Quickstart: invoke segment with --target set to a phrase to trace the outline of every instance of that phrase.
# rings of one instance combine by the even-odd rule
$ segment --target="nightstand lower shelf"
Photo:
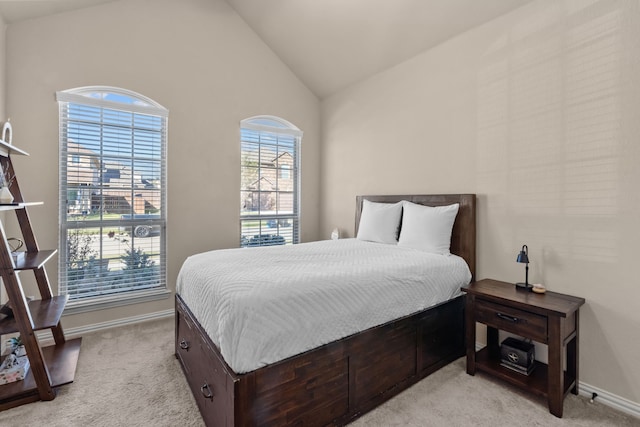
[[[548,397],[547,387],[548,381],[548,366],[544,363],[535,360],[535,367],[533,371],[530,375],[524,375],[502,366],[497,358],[490,357],[487,346],[477,352],[475,366],[476,370],[482,371],[508,382],[513,385],[527,390],[534,394],[544,398]],[[565,371],[564,376],[564,396],[568,393],[575,384],[575,379],[570,377]]]
[[[61,344],[53,345],[42,348],[42,353],[50,374],[52,387],[58,387],[73,382],[75,374],[82,338],[76,338],[65,342]],[[34,402],[40,400],[36,383],[32,372],[30,369],[25,379],[11,383],[0,385],[0,411],[14,407],[25,403]]]

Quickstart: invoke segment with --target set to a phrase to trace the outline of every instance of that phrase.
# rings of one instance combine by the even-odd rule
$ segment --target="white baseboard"
[[[597,396],[593,403],[600,403],[630,415],[640,418],[640,404],[616,395],[594,386],[585,383],[579,380],[578,384],[579,394],[591,398],[594,392]],[[485,347],[485,344],[476,342],[476,352]]]
[[[65,337],[72,338],[81,336],[87,333],[128,325],[173,317],[175,313],[175,309],[169,309],[167,310],[139,315],[110,321],[91,324],[73,328],[64,328]],[[42,345],[47,345],[53,343],[53,336],[50,329],[37,332],[38,339]]]
[[[594,386],[592,386],[583,382],[579,382],[579,394],[591,398],[594,393],[598,394],[593,403],[600,403],[630,415],[640,418],[640,404],[631,401]]]

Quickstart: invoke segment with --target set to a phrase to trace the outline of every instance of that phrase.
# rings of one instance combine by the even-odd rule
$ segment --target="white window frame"
[[[253,131],[293,137],[295,146],[293,156],[293,164],[291,168],[286,169],[294,184],[293,195],[293,214],[265,214],[261,213],[253,215],[240,214],[240,246],[270,246],[271,243],[248,244],[248,237],[243,234],[243,222],[259,221],[260,225],[258,231],[260,236],[267,234],[281,236],[281,224],[287,224],[282,230],[283,234],[288,233],[291,226],[291,241],[286,244],[296,244],[300,242],[300,187],[300,171],[301,144],[303,133],[300,129],[288,121],[277,116],[265,115],[259,115],[242,120],[240,124],[240,143],[243,144],[242,130],[245,129]],[[274,222],[275,226],[267,228],[263,227],[267,222]],[[282,169],[278,169],[276,173],[280,176]],[[241,187],[241,199],[243,189]]]
[[[156,218],[144,220],[145,224],[159,230],[159,263],[157,271],[153,276],[154,281],[158,279],[158,284],[151,285],[147,288],[121,291],[112,291],[99,295],[70,299],[65,309],[65,315],[168,298],[171,294],[167,288],[166,279],[167,256],[166,235],[167,192],[166,190],[168,110],[153,100],[130,90],[115,87],[101,86],[92,86],[71,89],[57,92],[56,97],[59,104],[60,183],[59,202],[59,260],[58,264],[59,292],[62,295],[68,292],[67,255],[67,231],[73,229],[104,227],[120,227],[133,230],[142,221],[134,216],[118,220],[102,218],[94,221],[70,221],[68,217],[68,188],[67,172],[68,156],[66,130],[71,121],[67,115],[68,107],[73,104],[95,107],[106,110],[152,116],[161,121],[160,135],[161,139],[160,156],[160,208]],[[106,99],[108,94],[126,97],[134,102],[122,102]],[[132,162],[141,156],[132,153],[130,158]],[[91,123],[97,124],[102,129],[103,123],[102,119]],[[96,159],[102,164],[102,152]],[[135,287],[136,279],[132,278],[131,287]],[[130,129],[134,130],[137,126],[132,124]],[[135,249],[133,237],[131,249]],[[100,137],[100,146],[104,145]]]

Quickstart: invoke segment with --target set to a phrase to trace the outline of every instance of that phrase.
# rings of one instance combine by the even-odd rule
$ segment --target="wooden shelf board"
[[[75,375],[80,348],[82,338],[77,338],[58,345],[54,345],[42,348],[42,353],[49,371],[52,383],[52,387],[58,387],[73,382]],[[0,410],[18,406],[22,404],[40,400],[38,395],[37,386],[32,372],[30,369],[25,379],[8,384],[0,385]]]
[[[62,296],[55,296],[51,299],[39,300],[33,300],[29,302],[29,308],[34,324],[33,329],[38,330],[47,329],[57,325],[61,317],[69,295]],[[18,328],[14,318],[10,318],[0,321],[0,334],[8,334],[18,332]]]
[[[15,270],[25,270],[36,269],[41,267],[52,257],[57,253],[57,249],[51,250],[41,250],[37,252],[24,252],[15,264],[16,264]]]
[[[41,205],[44,203],[42,202],[20,202],[18,203],[4,204],[0,204],[0,211],[6,211],[11,210],[24,209],[25,207]]]
[[[42,348],[43,355],[49,370],[53,387],[61,386],[73,382],[79,356],[82,337],[66,341],[66,342],[60,345],[53,345]]]
[[[0,411],[2,411],[22,405],[38,401],[40,400],[37,390],[33,389],[20,395],[11,395],[8,399],[0,398]],[[4,385],[0,385],[0,388],[6,386]]]
[[[521,374],[505,367],[500,365],[500,361],[497,359],[490,358],[488,349],[485,347],[476,353],[476,369],[493,375],[516,386],[529,391],[541,397],[547,398],[548,394],[547,390],[548,378],[548,368],[546,364],[535,360],[536,366],[530,375]],[[564,384],[564,395],[575,385],[575,379],[568,376],[565,371]]]
[[[0,155],[5,156],[16,154],[29,156],[29,154],[25,151],[16,147],[11,144],[8,143],[1,139],[0,140]]]

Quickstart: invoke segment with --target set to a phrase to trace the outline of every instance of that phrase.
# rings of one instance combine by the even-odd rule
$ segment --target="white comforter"
[[[177,291],[216,345],[229,366],[237,373],[245,373],[366,329],[424,309],[460,295],[460,286],[469,283],[471,275],[465,260],[454,255],[442,256],[390,245],[345,239],[334,241],[324,241],[288,246],[219,250],[193,255],[185,261],[178,276]]]

